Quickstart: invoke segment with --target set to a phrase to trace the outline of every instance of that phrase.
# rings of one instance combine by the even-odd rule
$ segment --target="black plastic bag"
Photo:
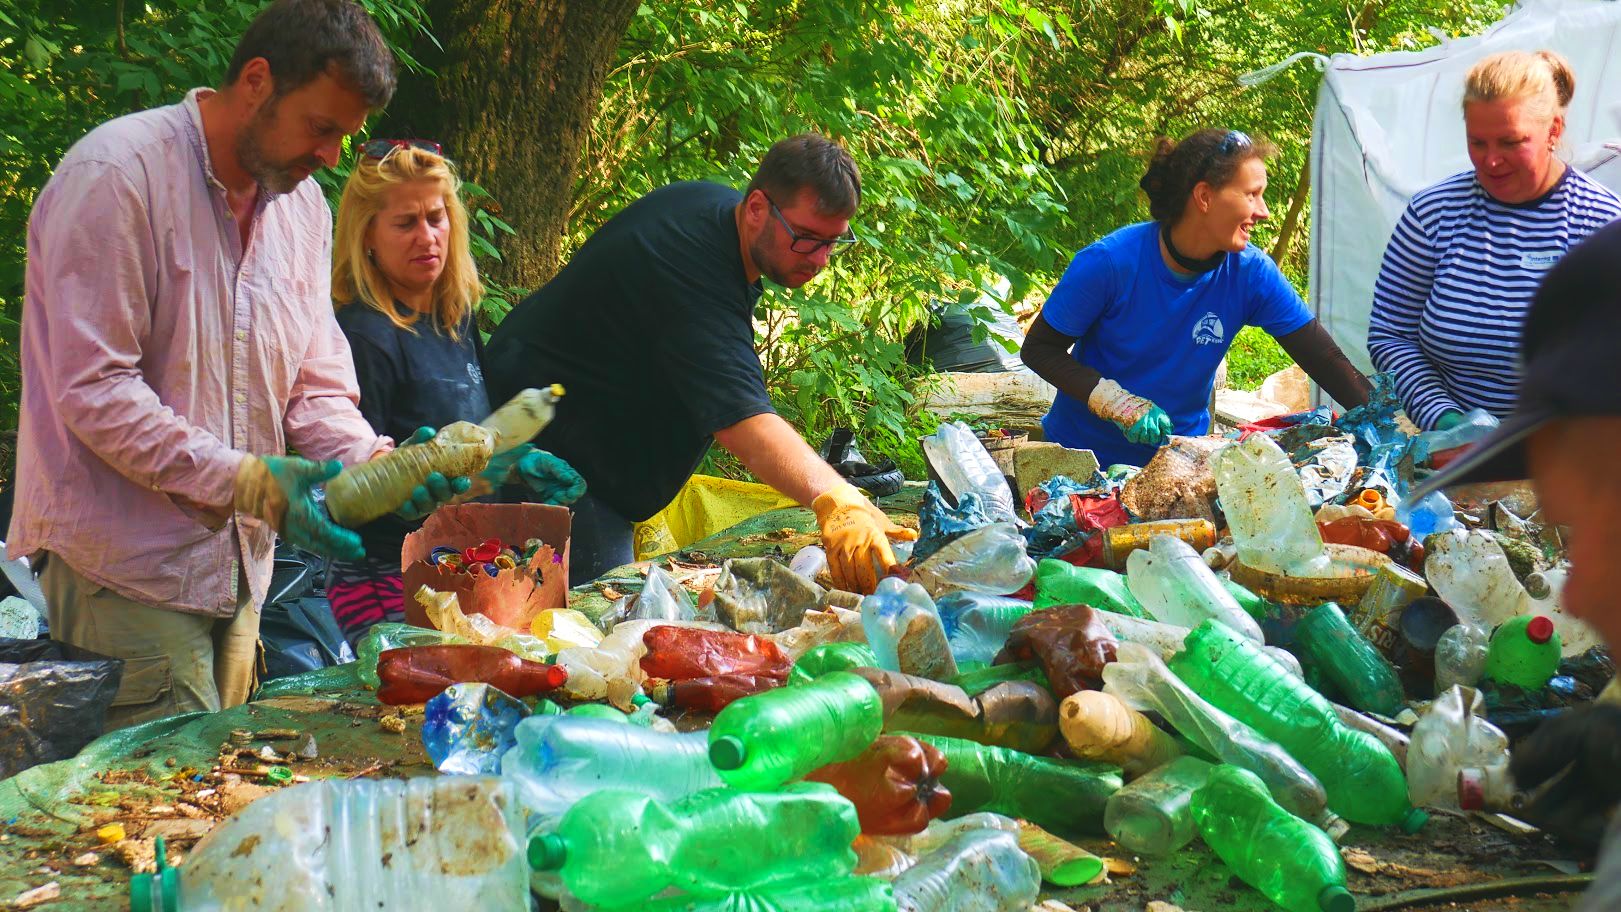
[[[0,780],[39,764],[72,757],[103,732],[106,711],[119,688],[124,662],[52,640],[0,639]]]
[[[264,664],[260,680],[271,680],[353,661],[355,656],[333,616],[322,585],[326,567],[318,557],[282,544],[276,551],[273,574],[260,624],[260,639],[264,648]]]

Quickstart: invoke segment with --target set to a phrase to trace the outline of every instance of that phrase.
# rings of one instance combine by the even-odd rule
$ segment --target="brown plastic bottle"
[[[869,835],[905,835],[921,832],[930,820],[948,812],[951,802],[950,793],[938,781],[946,766],[945,757],[936,747],[905,736],[882,736],[860,754],[849,760],[825,766],[807,775],[805,779],[829,784],[855,805],[862,832]]]
[[[450,644],[397,648],[379,654],[377,673],[380,680],[377,697],[381,703],[396,705],[427,702],[453,684],[475,682],[487,683],[514,697],[530,696],[556,689],[567,680],[567,671],[560,666],[526,660],[503,648],[463,644]]]
[[[1001,682],[971,697],[960,687],[917,676],[874,668],[858,668],[851,671],[867,680],[879,692],[884,712],[884,729],[959,738],[1036,754],[1052,743],[1058,736],[1058,707],[1050,692],[1039,684],[1022,680]]]
[[[1004,647],[994,659],[997,664],[1035,659],[1040,662],[1047,675],[1054,696],[1061,700],[1081,690],[1095,688],[1100,685],[1103,666],[1114,660],[1117,640],[1088,605],[1068,605],[1039,610],[1026,615],[1015,624]]]
[[[715,714],[735,700],[784,685],[786,678],[764,675],[738,674],[724,674],[683,680],[649,679],[645,687],[648,697],[654,702],[665,706]]]
[[[791,660],[781,652],[776,643],[763,637],[720,630],[662,625],[649,628],[642,637],[648,652],[640,659],[641,669],[646,676],[675,680],[681,680],[728,675],[759,675],[786,680],[792,665]]]

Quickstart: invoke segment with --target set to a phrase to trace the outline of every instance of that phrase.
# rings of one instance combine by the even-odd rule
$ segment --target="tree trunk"
[[[558,271],[580,153],[591,129],[606,76],[640,0],[428,0],[431,30],[444,46],[442,51],[425,40],[418,57],[432,74],[405,74],[386,115],[387,136],[430,138],[441,142],[464,178],[486,189],[495,198],[492,208],[518,232],[499,241],[503,262],[485,264],[485,271],[496,281],[523,289],[537,288]]]
[[[1310,179],[1310,148],[1308,147],[1306,159],[1303,163],[1298,182],[1290,201],[1289,207],[1270,256],[1281,266],[1288,255],[1306,203],[1309,199]]]

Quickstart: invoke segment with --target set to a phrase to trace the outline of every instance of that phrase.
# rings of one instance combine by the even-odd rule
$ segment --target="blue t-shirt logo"
[[[1193,332],[1193,341],[1198,345],[1222,344],[1225,340],[1224,327],[1219,317],[1213,312],[1209,312],[1195,324]]]

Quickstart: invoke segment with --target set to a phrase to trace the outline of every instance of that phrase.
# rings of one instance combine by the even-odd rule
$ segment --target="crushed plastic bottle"
[[[531,696],[555,690],[565,682],[568,673],[560,666],[528,661],[505,649],[491,646],[461,645],[437,645],[408,647],[386,651],[379,656],[377,671],[381,684],[377,691],[378,701],[390,705],[425,703],[455,683],[486,682],[513,697]]]
[[[805,685],[768,691],[731,703],[717,715],[708,733],[710,760],[726,783],[739,789],[767,789],[776,787],[823,766],[852,758],[871,744],[883,730],[883,707],[879,694],[865,679],[848,672],[831,672]]]
[[[495,775],[500,773],[503,755],[515,744],[515,728],[532,713],[526,705],[498,689],[482,682],[452,685],[426,702],[422,732],[423,745],[436,769],[445,774],[466,775]]]
[[[1295,629],[1296,648],[1333,683],[1355,708],[1393,717],[1404,705],[1404,691],[1395,669],[1388,660],[1351,626],[1337,604],[1330,602],[1319,606],[1302,617]]]
[[[1108,799],[1105,810],[1105,827],[1110,837],[1127,851],[1146,856],[1168,856],[1189,843],[1196,835],[1190,807],[1193,792],[1205,784],[1213,766],[1204,760],[1185,755],[1177,757],[1129,783]]]
[[[794,662],[788,681],[794,684],[807,683],[829,672],[850,670],[861,667],[878,667],[878,657],[866,643],[850,642],[836,642],[817,645],[808,650]]]
[[[951,652],[940,617],[931,598],[923,586],[891,577],[880,581],[874,594],[866,597],[862,603],[862,624],[880,667],[939,680],[949,680],[957,675],[956,662]]]
[[[668,572],[657,566],[652,566],[649,570],[644,587],[631,603],[624,614],[614,619],[618,621],[650,620],[663,622],[705,620],[713,620],[713,617],[702,617],[691,594]]]
[[[852,671],[867,680],[878,692],[883,703],[885,731],[907,731],[961,738],[1028,752],[1041,752],[1058,737],[1058,706],[1047,687],[1025,679],[1000,682],[972,696],[959,686],[875,668],[860,668]]]
[[[1132,592],[1155,620],[1190,628],[1209,618],[1216,618],[1259,644],[1264,639],[1260,626],[1242,607],[1192,548],[1180,540],[1161,536],[1152,541],[1148,549],[1133,552],[1128,561],[1127,581]]]
[[[620,788],[634,789],[661,800],[673,800],[724,784],[708,760],[708,740],[704,732],[669,734],[630,724],[622,716],[619,721],[572,715],[534,716],[520,722],[513,733],[517,743],[502,757],[501,772],[518,784],[523,805],[534,814],[561,815],[583,797],[603,789]]]
[[[806,611],[818,609],[825,601],[826,591],[820,585],[794,572],[774,557],[727,559],[713,585],[714,599],[712,607],[719,620],[735,631],[746,634],[772,634],[798,626]]]
[[[224,912],[246,908],[271,912],[360,912],[378,909],[451,908],[525,912],[530,908],[529,878],[524,849],[524,814],[511,783],[499,778],[458,776],[392,780],[324,780],[286,788],[253,803],[198,841],[180,870],[161,865],[157,874],[136,874],[130,884],[131,908],[183,912]]]
[[[896,878],[893,886],[899,912],[978,912],[1028,909],[1039,897],[1041,877],[1037,863],[1020,848],[1017,835],[999,830],[981,829],[961,833]]]
[[[1269,436],[1255,433],[1216,452],[1211,461],[1217,489],[1241,563],[1255,571],[1310,577],[1323,576],[1329,563],[1304,487],[1288,457]]]
[[[1355,912],[1357,902],[1345,886],[1345,867],[1337,847],[1323,832],[1276,805],[1259,779],[1249,771],[1226,764],[1211,771],[1205,785],[1192,794],[1192,812],[1197,830],[1206,843],[1239,877],[1290,912]]]
[[[1032,821],[1041,827],[1062,833],[1102,831],[1103,808],[1107,798],[1122,786],[1119,769],[1099,764],[1072,764],[957,738],[910,733],[919,740],[937,747],[946,757],[946,766],[941,782],[953,793],[952,815],[961,815],[985,810]]]
[[[1100,623],[1112,633],[1118,643],[1130,642],[1148,647],[1166,659],[1181,650],[1189,628],[1144,618],[1096,609],[1094,613]]]
[[[748,792],[727,788],[707,790],[666,804],[638,792],[616,789],[600,790],[580,800],[563,816],[555,831],[538,833],[530,839],[528,857],[536,871],[557,871],[570,893],[586,902],[612,906],[637,903],[673,886],[702,893],[757,889],[773,885],[850,875],[856,858],[850,844],[860,832],[854,807],[829,785],[801,782],[770,792]]]
[[[1103,564],[1115,572],[1124,572],[1129,554],[1134,551],[1148,548],[1154,536],[1164,535],[1182,540],[1200,554],[1216,544],[1216,527],[1208,519],[1173,519],[1122,525],[1101,530]]]
[[[1438,639],[1434,655],[1435,677],[1435,692],[1441,693],[1454,686],[1475,687],[1484,673],[1489,637],[1486,631],[1473,624],[1458,624],[1446,630]]]
[[[1410,800],[1415,806],[1457,808],[1459,772],[1463,769],[1507,762],[1508,739],[1504,733],[1486,720],[1484,703],[1478,691],[1453,686],[1436,698],[1414,726],[1409,743],[1406,768]]]
[[[1291,812],[1317,823],[1331,833],[1344,832],[1344,823],[1326,809],[1326,792],[1317,778],[1277,744],[1261,736],[1258,732],[1209,703],[1178,677],[1151,651],[1135,644],[1122,644],[1116,661],[1104,669],[1105,690],[1135,709],[1156,712],[1200,750],[1229,764],[1238,765],[1259,775],[1279,802]]]
[[[1213,704],[1280,745],[1324,784],[1330,809],[1351,822],[1377,825],[1400,824],[1410,833],[1420,828],[1428,816],[1408,805],[1402,771],[1388,749],[1371,735],[1343,726],[1328,701],[1282,667],[1254,643],[1217,622],[1207,620],[1188,635],[1185,651],[1169,663],[1171,670]]]
[[[648,628],[642,636],[646,652],[638,661],[645,676],[676,680],[712,677],[719,675],[755,675],[785,679],[792,665],[773,641],[757,636],[725,631],[660,625]]]
[[[779,677],[749,674],[723,674],[713,676],[675,680],[652,678],[645,680],[642,688],[651,700],[663,706],[714,714],[737,700],[783,686],[787,680]]]
[[[675,894],[637,902],[628,906],[609,909],[594,906],[594,912],[824,912],[835,909],[845,912],[895,912],[896,904],[892,884],[874,877],[848,876],[795,882],[742,891],[734,891],[711,895]]]
[[[525,632],[498,624],[485,615],[477,613],[467,614],[462,609],[457,591],[440,592],[424,584],[412,597],[424,608],[430,623],[440,630],[458,637],[457,642],[504,648],[530,661],[544,662],[552,656],[545,642]]]
[[[1421,541],[1436,533],[1452,532],[1461,528],[1457,521],[1453,505],[1442,492],[1436,491],[1419,501],[1404,500],[1396,507],[1394,516],[1397,521],[1409,527],[1411,534]]]
[[[1111,632],[1097,619],[1093,610],[1087,605],[1072,605],[1035,611],[1020,619],[1014,626],[1005,646],[996,656],[996,663],[1020,662],[1034,659],[1040,662],[1054,696],[1063,699],[1076,692],[1100,684],[1102,667],[1114,659],[1117,642]]]
[[[1541,690],[1557,671],[1561,658],[1561,644],[1552,622],[1548,617],[1537,615],[1511,618],[1494,631],[1489,641],[1482,677],[1500,684],[1509,684],[1527,691]]]
[[[325,484],[325,503],[334,523],[354,528],[397,510],[410,499],[414,488],[423,483],[431,473],[439,472],[448,477],[473,476],[483,470],[494,453],[495,437],[490,431],[469,422],[459,421],[442,427],[431,440],[421,444],[400,447],[366,462],[348,467]]]
[[[790,561],[788,569],[810,581],[815,582],[818,576],[828,570],[828,558],[824,549],[819,545],[812,544],[801,548]]]
[[[1461,622],[1491,630],[1513,617],[1529,613],[1532,599],[1516,577],[1502,548],[1489,533],[1478,530],[1455,532],[1433,538],[1425,566],[1426,577],[1439,596],[1458,613]]]
[[[987,515],[994,521],[1017,523],[1013,494],[1001,470],[970,428],[961,422],[941,423],[936,433],[923,438],[921,442],[926,460],[955,500],[970,491],[978,495]]]
[[[1145,618],[1149,615],[1129,588],[1125,575],[1113,571],[1088,567],[1079,567],[1056,559],[1046,559],[1037,564],[1035,609],[1074,604],[1083,604],[1120,614]]]
[[[1114,695],[1098,691],[1080,691],[1064,699],[1059,710],[1060,729],[1072,752],[1081,759],[1100,761],[1119,766],[1129,779],[1170,762],[1183,753],[1175,740],[1156,726],[1141,713],[1126,705]]]
[[[677,622],[654,620],[631,620],[618,623],[608,635],[593,648],[572,647],[557,653],[556,662],[568,672],[568,679],[560,690],[563,695],[574,701],[600,701],[605,699],[621,709],[629,710],[633,696],[638,693],[643,676],[639,660],[646,653],[645,634],[650,628],[661,626],[673,626],[720,631],[725,630],[720,625],[701,621]]]
[[[1552,620],[1561,643],[1562,654],[1567,658],[1579,655],[1604,643],[1602,635],[1593,627],[1584,621],[1565,612],[1561,605],[1563,590],[1569,575],[1569,565],[1561,565],[1548,570],[1530,573],[1525,580],[1525,586],[1533,601],[1533,612],[1546,615]]]
[[[938,596],[955,590],[967,590],[999,595],[1017,592],[1029,583],[1037,566],[1027,553],[1025,540],[1014,523],[1000,522],[978,529],[950,542],[913,568],[913,579],[932,595]]]
[[[951,650],[960,667],[965,662],[989,663],[1005,643],[1015,623],[1035,609],[1031,602],[1013,598],[966,591],[946,593],[934,602],[946,631]]]
[[[907,736],[882,736],[855,758],[826,766],[807,774],[806,780],[829,784],[854,804],[863,833],[871,835],[902,835],[921,832],[932,819],[945,814],[951,806],[951,794],[939,782],[946,763],[943,755],[934,747]]]

